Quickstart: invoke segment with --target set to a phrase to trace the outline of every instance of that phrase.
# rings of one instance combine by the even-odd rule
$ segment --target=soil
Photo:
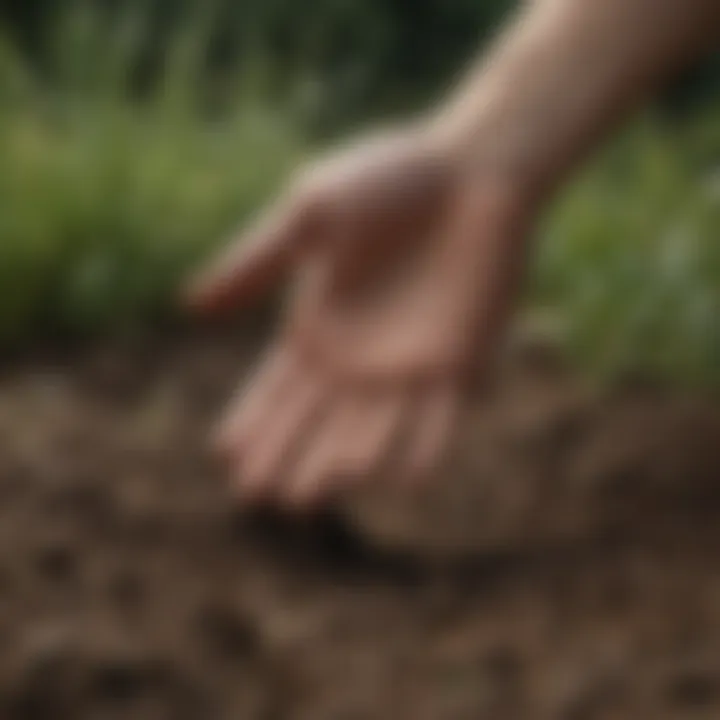
[[[496,393],[476,404],[443,481],[408,498],[394,497],[390,489],[371,488],[318,517],[301,521],[266,513],[249,516],[235,507],[221,471],[205,451],[208,425],[256,354],[258,340],[221,334],[156,337],[144,343],[48,353],[6,364],[0,378],[0,717],[9,720],[246,720],[678,720],[720,718],[720,403],[640,385],[593,391],[551,360],[529,352],[509,361]]]

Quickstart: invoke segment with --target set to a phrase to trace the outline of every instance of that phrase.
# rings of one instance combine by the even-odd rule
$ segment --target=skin
[[[296,510],[308,510],[361,482],[395,482],[413,486],[436,475],[468,398],[488,378],[519,290],[533,230],[545,205],[589,153],[674,71],[713,46],[720,23],[720,0],[535,0],[503,32],[489,53],[438,109],[398,127],[357,139],[303,170],[263,216],[190,285],[186,299],[193,310],[207,315],[247,305],[285,281],[292,289],[283,323],[252,379],[233,402],[216,435],[215,444],[227,460],[238,496],[246,503],[275,502]]]

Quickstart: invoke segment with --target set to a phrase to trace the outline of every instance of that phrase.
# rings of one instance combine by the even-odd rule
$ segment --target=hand
[[[439,465],[472,382],[486,372],[516,288],[530,216],[511,184],[476,171],[471,177],[452,152],[420,129],[408,128],[378,136],[331,155],[302,174],[276,206],[193,284],[188,295],[193,307],[208,313],[251,301],[290,275],[293,291],[283,327],[254,378],[229,411],[218,433],[218,445],[229,459],[239,494],[247,501],[273,500],[298,508],[309,508],[352,483],[379,479],[413,484],[429,476]]]

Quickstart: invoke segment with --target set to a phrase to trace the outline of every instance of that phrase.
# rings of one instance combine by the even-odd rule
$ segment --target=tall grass
[[[720,113],[711,111],[679,128],[668,128],[656,121],[646,119],[608,150],[562,197],[543,228],[535,267],[533,303],[549,310],[566,345],[584,366],[608,374],[639,371],[662,378],[674,377],[685,383],[720,384],[720,165],[716,165],[720,143]]]
[[[180,24],[165,54],[163,67],[149,92],[138,98],[134,76],[147,41],[147,25],[142,11],[112,23],[88,4],[63,13],[48,40],[51,79],[33,69],[6,37],[0,39],[0,343],[6,345],[40,332],[93,332],[110,330],[171,311],[178,283],[191,266],[251,213],[275,189],[304,146],[291,118],[271,106],[258,83],[257,65],[246,63],[226,77],[225,106],[211,117],[207,111],[207,89],[201,70],[206,45],[201,23]]]

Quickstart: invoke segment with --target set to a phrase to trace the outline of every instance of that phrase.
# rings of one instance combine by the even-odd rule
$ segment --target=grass
[[[710,111],[684,127],[671,130],[651,120],[642,123],[613,146],[569,189],[549,216],[543,230],[535,270],[532,303],[549,309],[568,350],[587,368],[611,375],[638,371],[660,378],[672,378],[685,384],[720,385],[720,175],[713,173],[713,160],[717,155],[720,114]]]
[[[86,8],[66,15],[56,34],[50,63],[55,73],[50,85],[32,71],[7,40],[0,40],[0,311],[0,344],[15,344],[40,332],[87,333],[115,330],[171,311],[179,282],[197,260],[223,239],[267,198],[302,153],[303,143],[291,119],[269,104],[248,69],[229,77],[232,101],[214,117],[208,117],[203,84],[198,69],[204,48],[197,32],[179,27],[156,84],[140,101],[134,95],[132,76],[143,45],[141,22],[112,29]]]
[[[201,69],[206,46],[201,21],[179,26],[157,82],[140,100],[133,92],[133,75],[146,40],[142,13],[112,23],[81,6],[63,15],[48,43],[52,81],[33,70],[7,39],[0,38],[0,343],[6,348],[50,332],[90,334],[115,331],[173,312],[177,287],[191,268],[273,193],[307,148],[297,117],[268,100],[257,61],[243,63],[225,77],[224,108],[210,116]],[[552,315],[569,351],[586,366],[609,373],[634,368],[691,383],[720,385],[720,180],[713,182],[710,152],[720,148],[720,114],[715,111],[675,133],[648,122],[622,138],[577,181],[548,215],[534,268],[530,303]]]

